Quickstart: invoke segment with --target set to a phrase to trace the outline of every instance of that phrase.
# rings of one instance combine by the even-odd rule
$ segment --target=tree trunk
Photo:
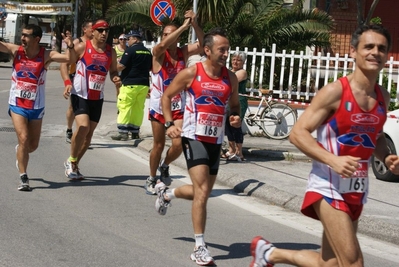
[[[373,0],[373,2],[371,6],[368,14],[364,23],[365,24],[369,24],[370,21],[377,5],[379,1],[380,0]]]

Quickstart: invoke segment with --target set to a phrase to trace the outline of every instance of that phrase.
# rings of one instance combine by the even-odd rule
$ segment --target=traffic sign
[[[0,20],[3,21],[6,19],[8,14],[7,13],[5,8],[1,7],[0,8]]]
[[[175,7],[173,3],[168,0],[156,0],[151,4],[150,11],[151,19],[152,19],[154,23],[160,26],[162,26],[162,20],[167,17],[169,17],[171,21],[172,20],[174,19],[175,15]]]

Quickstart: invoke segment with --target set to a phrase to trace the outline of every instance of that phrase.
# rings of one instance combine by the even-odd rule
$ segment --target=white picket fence
[[[247,56],[247,60],[244,65],[244,69],[248,71],[250,77],[247,87],[254,89],[273,89],[273,94],[277,96],[281,99],[296,100],[302,102],[308,102],[318,91],[322,87],[330,81],[334,81],[341,76],[345,76],[354,70],[355,66],[354,60],[346,53],[342,58],[338,53],[334,56],[329,53],[322,55],[321,51],[314,55],[312,51],[305,53],[303,50],[298,53],[294,51],[288,52],[284,50],[280,53],[277,53],[276,45],[274,43],[270,52],[263,49],[259,52],[255,47],[251,52],[246,48],[242,49],[237,46],[235,50],[231,49],[229,56],[238,51],[244,52]],[[394,61],[392,56],[386,64],[385,68],[381,71],[378,82],[381,86],[385,74],[388,79],[387,90],[390,91],[392,87],[396,88],[399,81],[399,61]],[[270,70],[265,72],[265,62],[270,59]],[[396,98],[392,98],[391,102],[399,103],[399,92],[397,91]],[[281,63],[280,70],[276,69],[276,60]],[[156,44],[154,42],[145,45],[150,49]],[[228,68],[231,60],[227,60],[227,66]],[[263,77],[267,72],[270,77]],[[298,77],[294,81],[294,76]],[[278,83],[278,87],[273,85]],[[297,71],[297,75],[293,74]]]

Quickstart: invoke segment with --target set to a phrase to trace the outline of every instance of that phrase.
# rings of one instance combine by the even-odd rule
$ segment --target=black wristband
[[[74,47],[74,43],[72,43],[72,46],[67,46],[68,49],[73,49]]]

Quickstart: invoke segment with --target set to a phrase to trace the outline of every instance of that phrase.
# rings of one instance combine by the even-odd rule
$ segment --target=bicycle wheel
[[[280,103],[274,103],[269,106],[265,108],[262,112],[260,116],[260,123],[263,130],[266,135],[270,138],[279,140],[284,139],[288,137],[293,127],[297,120],[297,111],[288,105]]]

